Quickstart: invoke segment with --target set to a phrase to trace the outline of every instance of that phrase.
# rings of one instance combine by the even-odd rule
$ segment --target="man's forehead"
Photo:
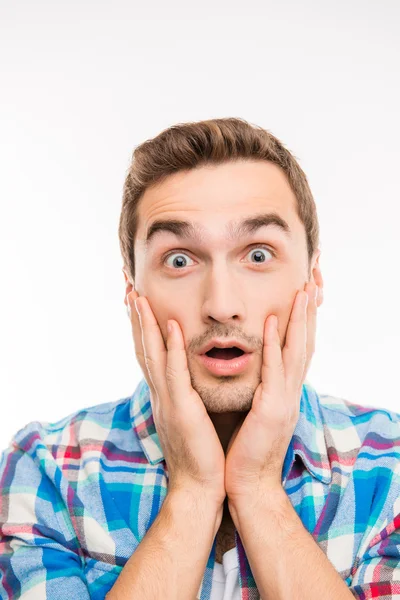
[[[286,174],[282,168],[270,161],[260,160],[238,160],[215,165],[205,165],[172,173],[155,183],[148,189],[153,196],[159,194],[163,196],[178,195],[182,191],[183,195],[190,190],[193,196],[198,189],[200,197],[206,189],[211,196],[215,192],[223,197],[225,190],[230,198],[234,192],[240,195],[266,195],[270,192],[275,195],[278,191],[291,193],[291,188]]]
[[[269,161],[238,160],[217,165],[206,165],[170,174],[160,181],[155,183],[145,190],[141,200],[142,214],[150,217],[153,210],[183,209],[216,208],[220,210],[233,210],[247,203],[255,205],[257,201],[272,204],[283,209],[293,208],[293,203],[296,199],[285,173],[279,166]]]
[[[269,212],[260,212],[231,219],[225,223],[222,234],[225,240],[229,242],[249,236],[263,228],[273,229],[288,240],[292,239],[293,233],[289,224],[277,211],[273,210]],[[200,244],[205,243],[210,236],[208,228],[205,224],[180,216],[164,216],[153,219],[147,224],[146,232],[144,236],[144,244],[147,250],[157,238],[167,232],[181,239],[189,239]],[[212,215],[210,215],[210,225],[212,222]]]
[[[146,190],[138,206],[139,228],[140,232],[138,237],[148,246],[151,240],[158,237],[160,232],[169,231],[183,238],[191,238],[195,241],[206,240],[212,231],[217,232],[229,241],[254,231],[264,225],[286,234],[287,239],[291,237],[292,229],[299,225],[296,207],[297,201],[284,174],[279,167],[264,161],[264,163],[244,163],[222,165],[212,169],[202,168],[183,173],[179,172],[166,178],[163,182],[150,187]]]

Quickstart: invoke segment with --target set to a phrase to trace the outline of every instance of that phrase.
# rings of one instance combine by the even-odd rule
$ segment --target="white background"
[[[125,289],[117,231],[124,179],[134,147],[174,123],[216,117],[240,116],[271,131],[292,151],[307,174],[317,204],[321,229],[321,264],[325,285],[325,301],[319,311],[316,352],[307,378],[319,392],[340,396],[356,403],[400,411],[399,372],[399,161],[400,120],[399,115],[400,4],[395,0],[364,1],[222,2],[54,1],[2,0],[0,7],[1,104],[0,333],[0,447],[7,445],[12,435],[31,420],[55,421],[83,408],[129,396],[142,378],[123,301]]]

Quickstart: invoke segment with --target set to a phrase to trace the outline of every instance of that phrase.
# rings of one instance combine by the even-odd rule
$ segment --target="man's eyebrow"
[[[227,233],[226,238],[228,242],[251,234],[263,227],[273,226],[279,228],[287,237],[291,238],[292,232],[287,222],[276,212],[253,215],[240,221],[235,220],[231,221],[227,224]],[[190,221],[172,219],[164,220],[165,219],[152,222],[147,232],[145,243],[145,248],[148,249],[151,241],[155,238],[156,234],[166,231],[172,233],[177,237],[184,239],[191,239],[200,244],[204,242],[205,238],[204,234],[205,230],[200,224]]]

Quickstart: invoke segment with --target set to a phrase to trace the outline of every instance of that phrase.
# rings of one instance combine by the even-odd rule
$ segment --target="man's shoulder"
[[[335,443],[335,447],[340,450],[346,451],[350,449],[349,444],[354,448],[369,445],[376,454],[390,447],[400,456],[400,414],[392,410],[369,403],[360,404],[338,396],[327,394],[318,394],[322,418],[326,433]]]
[[[335,423],[342,423],[355,426],[365,423],[369,423],[373,422],[374,425],[390,422],[395,424],[395,428],[400,426],[400,414],[385,407],[379,406],[376,404],[364,403],[362,404],[354,402],[339,396],[321,393],[318,396],[321,409],[326,420]]]
[[[9,446],[32,454],[32,447],[45,446],[49,448],[65,447],[79,444],[84,440],[105,441],[113,430],[131,428],[130,417],[130,396],[117,400],[93,405],[79,409],[56,421],[51,422],[43,420],[31,421],[25,425],[12,436]]]

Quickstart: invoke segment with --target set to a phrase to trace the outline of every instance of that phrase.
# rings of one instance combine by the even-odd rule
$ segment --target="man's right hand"
[[[138,295],[134,289],[127,297],[130,308],[130,315],[136,356],[150,390],[150,397],[154,422],[167,465],[169,477],[169,491],[189,490],[211,499],[221,508],[221,515],[226,494],[224,481],[225,465],[225,455],[214,426],[199,395],[192,387],[183,336],[180,326],[175,320],[170,322],[173,326],[172,333],[168,336],[166,348],[160,328],[146,297],[139,297],[140,317],[134,305]]]

